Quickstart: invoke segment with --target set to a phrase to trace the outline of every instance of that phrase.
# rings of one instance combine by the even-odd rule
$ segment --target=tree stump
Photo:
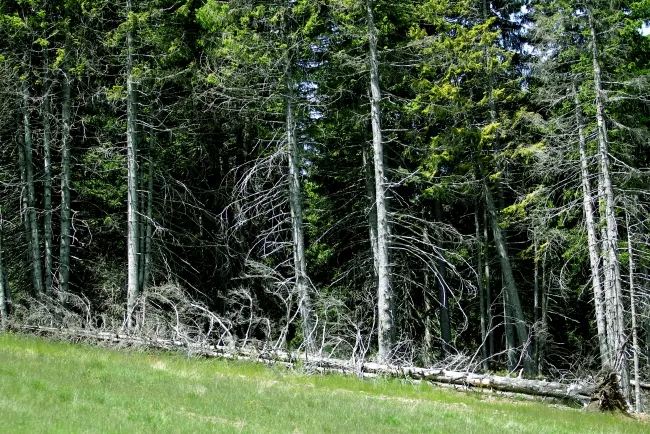
[[[620,385],[620,376],[615,372],[610,372],[605,374],[597,385],[587,408],[588,411],[615,412],[628,413],[628,404],[622,392]]]

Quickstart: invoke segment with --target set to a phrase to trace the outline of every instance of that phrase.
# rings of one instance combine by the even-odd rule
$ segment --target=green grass
[[[649,433],[650,425],[622,416],[586,413],[573,409],[557,408],[541,403],[497,399],[485,395],[447,391],[426,384],[414,385],[395,380],[362,381],[355,378],[334,375],[322,376],[306,376],[257,364],[209,359],[189,359],[178,354],[116,350],[58,342],[3,333],[0,337],[0,431],[9,433],[144,432],[199,432],[360,433],[455,433]]]

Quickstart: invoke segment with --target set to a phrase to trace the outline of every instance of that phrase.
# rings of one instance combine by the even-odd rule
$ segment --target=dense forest
[[[631,396],[628,378],[650,376],[650,107],[649,103],[650,41],[644,24],[650,17],[650,1],[584,0],[326,0],[121,0],[1,0],[0,7],[0,316],[3,328],[13,323],[87,327],[206,339],[237,345],[263,345],[342,357],[463,369],[518,372],[528,377],[567,378],[609,368],[621,374],[624,392]]]

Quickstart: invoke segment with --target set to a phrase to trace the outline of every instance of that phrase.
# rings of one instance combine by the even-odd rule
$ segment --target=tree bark
[[[586,152],[586,142],[583,127],[582,112],[576,87],[574,82],[573,87],[573,93],[575,105],[575,116],[579,139],[579,148],[581,171],[581,180],[583,195],[583,209],[585,216],[585,224],[587,232],[592,284],[598,336],[601,364],[604,366],[610,366],[609,350],[608,346],[605,316],[603,305],[603,294],[600,274],[598,244],[592,199],[590,177]]]
[[[395,342],[394,300],[389,259],[389,229],[387,199],[387,184],[385,176],[383,141],[381,127],[381,114],[380,107],[381,95],[379,79],[377,52],[377,39],[373,11],[372,0],[366,0],[369,47],[371,106],[371,120],[373,139],[376,205],[377,213],[377,269],[378,325],[378,352],[377,357],[380,362],[387,362],[390,358],[390,354]]]
[[[43,102],[41,106],[41,112],[43,127],[44,188],[44,240],[45,286],[44,290],[47,295],[50,295],[52,290],[53,262],[53,242],[52,219],[52,181],[51,158],[51,144],[52,140],[51,127],[51,112],[50,91],[51,81],[49,75],[49,62],[48,58],[47,47],[43,47],[43,56],[45,72],[44,75],[44,89]]]
[[[126,69],[127,77],[127,171],[127,288],[127,302],[126,323],[129,330],[136,326],[134,313],[139,294],[138,251],[138,191],[137,132],[137,105],[135,83],[133,75],[133,38],[131,26],[129,21],[126,37],[127,47]],[[127,20],[131,21],[132,0],[127,0],[126,5]]]
[[[42,271],[40,245],[40,237],[38,227],[38,219],[36,211],[36,195],[34,179],[34,170],[32,156],[32,148],[33,150],[30,110],[30,94],[26,77],[22,82],[22,103],[24,135],[23,148],[24,146],[24,163],[25,179],[27,194],[27,217],[29,221],[29,226],[30,232],[29,236],[30,242],[29,244],[31,256],[32,280],[34,291],[38,296],[44,292],[42,276]]]
[[[70,192],[71,170],[71,129],[72,125],[71,98],[71,77],[69,64],[70,51],[71,45],[70,36],[66,36],[62,88],[62,122],[61,145],[61,198],[60,221],[60,241],[59,264],[59,291],[64,293],[69,291],[71,236],[72,219],[71,216],[71,196]]]

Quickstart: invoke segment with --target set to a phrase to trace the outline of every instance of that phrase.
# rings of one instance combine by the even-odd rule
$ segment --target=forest
[[[230,345],[284,349],[348,359],[555,379],[581,378],[608,370],[618,373],[626,400],[640,404],[639,384],[650,376],[650,86],[650,1],[588,0],[121,0],[0,0],[0,318],[3,329],[23,324],[108,330]]]

